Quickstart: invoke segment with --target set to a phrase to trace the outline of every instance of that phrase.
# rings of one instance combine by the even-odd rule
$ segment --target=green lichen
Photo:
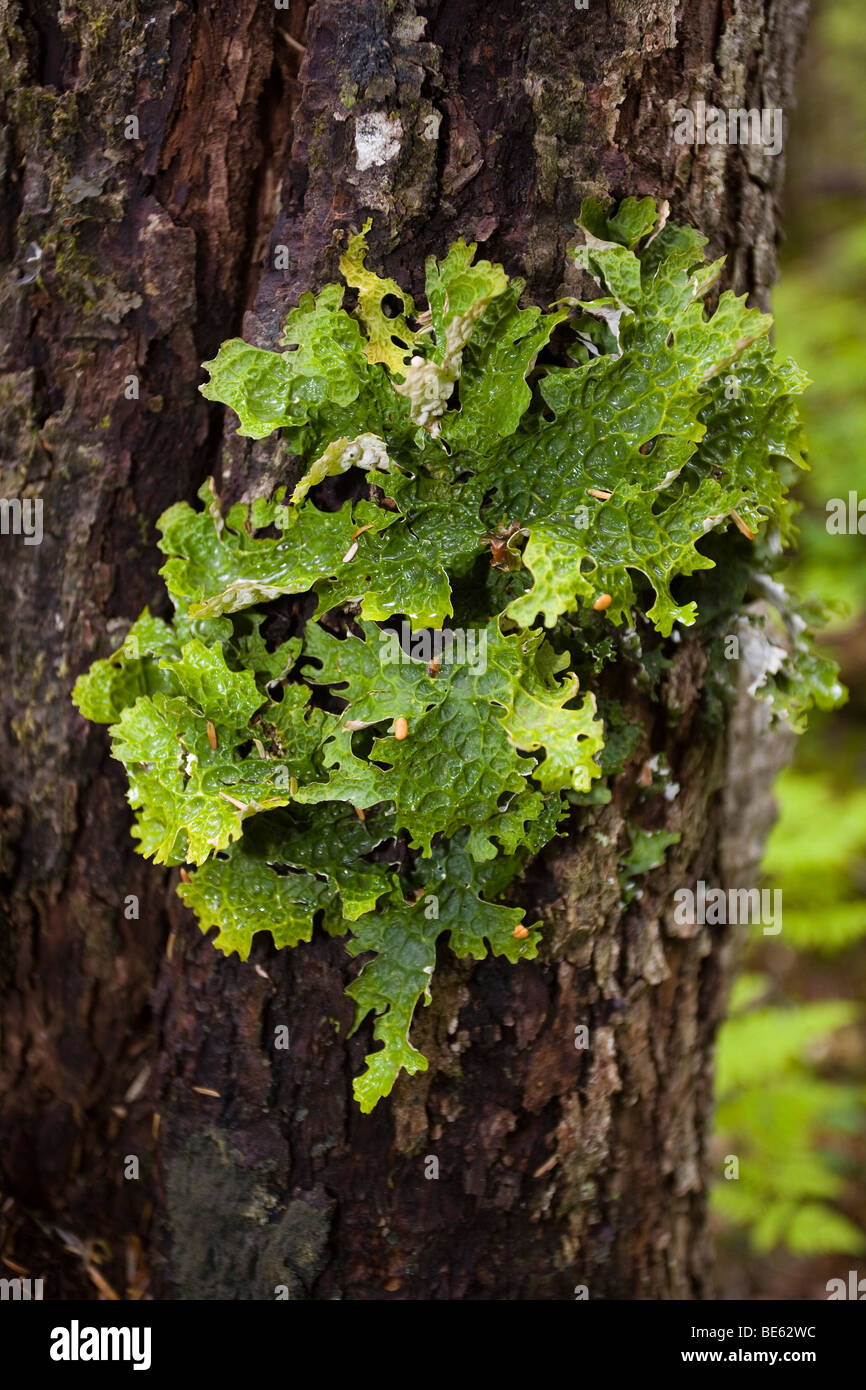
[[[792,363],[777,363],[767,341],[770,319],[727,292],[709,314],[705,300],[722,264],[706,265],[698,232],[671,224],[647,197],[627,200],[614,212],[592,198],[583,205],[577,263],[602,284],[600,300],[563,303],[550,312],[519,305],[523,286],[461,241],[426,267],[426,309],[366,267],[364,235],[352,239],[341,266],[359,301],[348,314],[338,284],[304,296],[285,321],[283,354],[228,340],[210,363],[204,394],[237,412],[241,434],[257,439],[276,431],[307,468],[294,493],[223,510],[211,482],[200,489],[201,511],[180,501],[159,519],[173,623],[142,614],[118,651],[79,680],[73,696],[85,716],[111,725],[114,753],[127,767],[140,851],[160,863],[186,866],[179,892],[223,951],[247,957],[260,929],[282,947],[310,940],[316,920],[367,962],[346,991],[356,1003],[355,1026],[372,1014],[377,1044],[354,1088],[364,1111],[389,1092],[398,1073],[425,1071],[428,1061],[408,1040],[416,1006],[428,1002],[440,936],[458,957],[533,958],[541,935],[506,898],[511,884],[558,832],[572,802],[601,804],[636,743],[613,701],[599,708],[594,688],[612,663],[631,662],[650,696],[670,660],[660,649],[687,627],[736,614],[770,553],[793,537],[787,482],[803,464],[796,400],[805,380]],[[828,677],[800,635],[780,678],[795,690],[797,714],[828,697]],[[622,872],[626,899],[678,835],[634,829]],[[570,335],[566,359],[540,362],[556,328]],[[289,607],[296,631],[276,637],[273,625]],[[402,300],[400,317],[384,312],[388,296]],[[613,875],[599,893],[618,904]],[[737,393],[725,386],[736,362]]]

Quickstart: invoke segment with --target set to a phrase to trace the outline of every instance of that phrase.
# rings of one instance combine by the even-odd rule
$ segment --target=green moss
[[[340,100],[345,109],[350,109],[356,104],[358,88],[348,72],[344,71],[341,75],[340,88]]]
[[[330,164],[332,157],[329,141],[329,120],[326,114],[321,114],[315,118],[308,153],[308,169],[313,170],[323,168]]]

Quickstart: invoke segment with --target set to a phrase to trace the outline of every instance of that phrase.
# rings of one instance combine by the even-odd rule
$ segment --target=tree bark
[[[46,1297],[97,1296],[100,1279],[170,1299],[375,1298],[570,1298],[579,1284],[594,1298],[693,1298],[712,1289],[705,1225],[713,1036],[723,1010],[738,943],[724,929],[676,927],[670,910],[674,885],[752,880],[769,814],[768,782],[781,752],[746,697],[723,723],[708,718],[705,651],[686,634],[654,703],[613,672],[607,678],[641,736],[609,806],[576,812],[568,837],[531,868],[518,894],[546,927],[537,963],[461,962],[440,951],[432,1005],[417,1017],[414,1033],[432,1065],[363,1117],[350,1092],[371,1040],[367,1026],[347,1044],[349,960],[341,943],[318,934],[310,946],[277,953],[259,939],[249,964],[218,956],[173,894],[175,876],[133,855],[121,769],[109,761],[104,731],[85,726],[67,698],[76,674],[110,649],[144,604],[163,610],[152,522],[214,471],[231,497],[255,495],[293,476],[293,463],[272,440],[251,445],[198,396],[199,363],[237,331],[269,348],[297,295],[335,277],[341,236],[373,215],[370,263],[419,291],[424,257],[462,234],[527,282],[527,300],[545,304],[573,287],[563,268],[582,197],[653,194],[709,235],[711,254],[728,253],[725,283],[766,305],[773,277],[782,159],[750,146],[677,146],[672,113],[703,98],[720,106],[790,107],[806,0],[589,0],[588,6],[463,0],[258,3],[89,0],[65,11],[35,0],[0,11],[0,63],[6,132],[0,153],[2,352],[2,495],[44,498],[44,542],[0,537],[4,585],[0,751],[2,1058],[0,1062],[0,1180],[8,1195],[3,1252],[47,1279]],[[627,911],[620,910],[617,868],[631,824],[682,832]],[[647,796],[639,774],[654,754],[666,755],[679,796]],[[272,1046],[278,1024],[290,1030],[288,1053]],[[275,247],[288,247],[289,270],[273,271]],[[140,1179],[124,1178],[126,1156],[140,1158]],[[576,1026],[589,1028],[589,1048],[575,1047]]]

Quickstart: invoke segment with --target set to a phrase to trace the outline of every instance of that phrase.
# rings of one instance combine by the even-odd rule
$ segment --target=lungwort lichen
[[[210,480],[200,491],[201,510],[179,501],[158,522],[173,620],[141,614],[118,651],[78,680],[73,697],[85,717],[111,725],[112,751],[127,769],[139,851],[160,864],[184,866],[178,891],[222,951],[247,958],[255,932],[268,931],[279,948],[310,940],[317,919],[366,962],[349,988],[359,1022],[372,1013],[376,1046],[354,1088],[364,1111],[389,1092],[398,1073],[427,1067],[408,1039],[415,1006],[429,999],[438,938],[444,933],[457,956],[527,958],[538,952],[539,930],[504,900],[511,881],[553,836],[562,817],[612,765],[591,683],[605,659],[626,659],[618,633],[668,636],[699,619],[696,574],[714,566],[706,543],[724,544],[757,569],[794,534],[787,485],[803,462],[796,399],[806,381],[794,364],[776,362],[767,336],[771,320],[728,291],[706,307],[722,263],[706,264],[698,232],[674,225],[648,199],[627,199],[612,217],[594,200],[583,205],[577,263],[603,284],[603,298],[562,302],[550,312],[519,304],[524,286],[462,241],[426,267],[426,306],[419,311],[405,290],[367,269],[365,234],[352,238],[340,266],[356,305],[348,311],[340,284],[305,294],[286,320],[281,352],[228,340],[208,367],[204,396],[232,407],[244,435],[259,439],[277,430],[307,469],[292,493],[223,510]],[[798,639],[803,670],[777,663],[759,693],[797,708],[836,699],[833,671]],[[276,640],[274,614],[289,607],[297,621]]]

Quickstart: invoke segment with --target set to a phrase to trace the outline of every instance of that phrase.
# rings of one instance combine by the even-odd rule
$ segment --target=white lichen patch
[[[421,138],[428,141],[434,141],[438,139],[442,118],[442,114],[438,111],[434,110],[425,117],[421,132]]]
[[[401,17],[396,21],[394,29],[394,37],[401,42],[409,44],[422,40],[427,23],[427,18],[411,14]]]
[[[370,112],[356,117],[355,127],[356,166],[359,171],[364,171],[372,167],[385,165],[399,154],[403,132],[403,128],[399,118],[390,119],[381,112]]]
[[[752,678],[747,687],[749,694],[753,696],[766,684],[769,675],[773,675],[782,669],[787,659],[788,653],[784,648],[772,642],[763,629],[756,624],[745,621],[738,625],[741,639],[740,654]]]

